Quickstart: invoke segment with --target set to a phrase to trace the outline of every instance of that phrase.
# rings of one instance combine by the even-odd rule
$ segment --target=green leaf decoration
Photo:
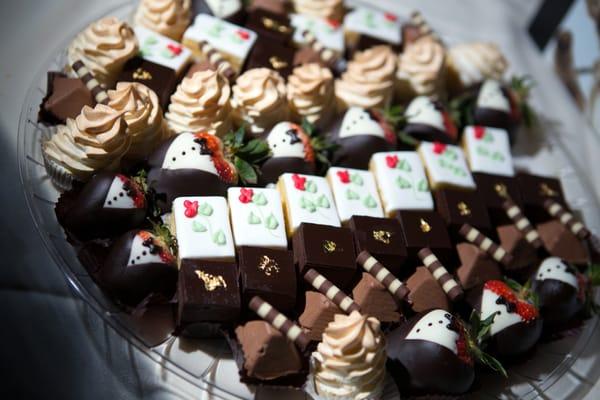
[[[234,159],[234,164],[240,178],[243,183],[248,184],[256,184],[258,176],[255,169],[251,164],[239,157],[235,156]]]
[[[163,49],[160,53],[164,58],[171,59],[175,57],[175,54],[173,53],[167,49]]]
[[[206,226],[201,223],[197,221],[193,221],[192,224],[192,230],[195,232],[200,232],[198,233],[206,232],[207,230]]]
[[[482,137],[483,142],[488,143],[493,143],[494,141],[494,139],[492,135],[488,133],[487,133]]]
[[[493,153],[491,157],[493,159],[491,160],[502,162],[506,159],[505,158],[500,152],[497,151]]]
[[[364,183],[363,178],[357,173],[350,175],[350,179],[355,185],[359,186],[362,186]]]
[[[412,188],[412,184],[406,179],[400,176],[396,179],[396,183],[400,189],[408,189]]]
[[[279,222],[278,222],[276,217],[271,213],[267,218],[265,222],[265,225],[267,229],[272,230],[276,229],[279,225]]]
[[[325,195],[321,195],[317,200],[317,203],[319,207],[324,208],[330,208],[330,203],[326,196]]]
[[[150,46],[154,45],[158,43],[158,39],[157,38],[153,36],[148,36],[150,37],[147,37],[143,44],[145,46]]]
[[[410,172],[412,171],[412,169],[409,162],[407,160],[403,159],[401,159],[397,165],[397,169],[399,169],[403,171]]]
[[[262,222],[260,218],[253,213],[255,212],[250,212],[250,214],[248,216],[248,223],[253,225],[258,224],[259,224]]]
[[[482,146],[478,146],[476,147],[476,151],[479,155],[483,156],[488,157],[490,153],[488,149],[487,149]]]
[[[213,212],[213,208],[207,203],[202,203],[199,209],[199,213],[202,215],[207,216],[211,216]]]
[[[153,54],[152,50],[148,47],[147,46],[143,46],[139,51],[141,56],[144,57],[149,57]]]
[[[310,193],[316,193],[317,189],[317,187],[315,183],[313,181],[309,180],[308,180],[305,187],[306,191]]]
[[[253,203],[254,203],[259,206],[263,206],[267,204],[267,201],[266,196],[262,193],[258,193],[257,195],[253,197]]]
[[[363,199],[363,203],[365,207],[370,208],[375,208],[377,205],[377,203],[373,197],[369,194]]]
[[[350,189],[347,189],[346,194],[346,198],[349,200],[357,200],[361,197],[356,192]]]
[[[310,200],[302,196],[300,200],[301,206],[301,207],[311,213],[315,212],[317,208],[315,204]]]
[[[442,153],[442,157],[445,157],[449,159],[454,161],[458,159],[458,155],[456,151],[450,148],[446,148],[446,150]]]
[[[213,235],[212,239],[214,243],[220,246],[227,244],[226,243],[226,238],[224,233],[221,229],[216,232]]]
[[[427,192],[429,191],[429,187],[426,179],[422,179],[418,182],[417,186],[417,190],[421,192]]]

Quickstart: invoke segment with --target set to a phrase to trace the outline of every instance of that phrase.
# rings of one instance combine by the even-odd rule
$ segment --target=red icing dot
[[[329,25],[334,29],[338,29],[340,26],[341,25],[339,21],[338,20],[330,19],[325,20],[327,21],[328,25]]]
[[[396,168],[397,165],[399,160],[397,155],[390,155],[386,156],[386,163],[389,168]]]
[[[397,16],[391,13],[385,13],[384,16],[387,21],[394,22],[397,20]]]
[[[339,178],[342,183],[346,184],[350,182],[350,178],[349,173],[347,170],[342,170],[344,171],[337,171],[337,174]]]
[[[485,133],[485,127],[481,126],[475,126],[473,127],[474,133],[474,137],[477,139],[481,139],[484,137]]]
[[[251,202],[253,197],[253,189],[241,188],[239,198],[240,202],[244,203],[245,204]]]
[[[183,204],[184,204],[185,209],[184,214],[186,217],[191,218],[195,217],[198,213],[198,205],[199,207],[198,201],[195,201],[185,200]]]
[[[250,36],[248,32],[244,30],[240,29],[236,32],[239,37],[244,40],[248,40]]]
[[[182,46],[181,45],[173,44],[168,44],[167,47],[174,55],[180,55],[183,50]]]
[[[304,191],[305,189],[306,178],[301,176],[297,174],[293,174],[292,177],[293,182],[296,189]]]
[[[445,150],[447,146],[448,145],[438,142],[434,142],[433,145],[433,152],[437,154],[442,154]]]

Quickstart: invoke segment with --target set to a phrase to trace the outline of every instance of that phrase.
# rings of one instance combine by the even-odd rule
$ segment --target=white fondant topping
[[[447,348],[455,354],[457,354],[457,347],[456,343],[459,338],[459,336],[457,332],[447,327],[452,321],[450,314],[446,310],[437,309],[431,311],[422,317],[412,329],[406,337],[406,340],[423,340],[435,343]]]
[[[385,212],[389,215],[400,210],[433,210],[433,200],[422,163],[417,153],[413,151],[401,151],[399,152],[386,152],[376,153],[371,157],[370,168],[374,174]]]
[[[442,113],[438,110],[436,108],[432,100],[425,96],[419,96],[411,101],[405,112],[405,116],[407,117],[407,122],[411,124],[422,124],[434,127],[444,132],[446,130]]]
[[[287,248],[287,239],[285,229],[285,222],[279,192],[275,189],[254,188],[250,189],[246,188],[235,187],[228,189],[228,201],[230,209],[233,232],[236,247],[245,246],[263,247],[285,249]]]
[[[491,127],[482,127],[476,128],[472,126],[466,126],[463,137],[464,146],[471,171],[506,176],[515,176],[508,134],[505,130]],[[482,137],[477,137],[478,131],[480,135],[482,128],[484,133]]]
[[[113,180],[109,188],[106,198],[104,202],[103,208],[133,209],[136,208],[133,198],[127,195],[126,191],[123,188],[124,183],[120,177],[116,176]]]
[[[214,16],[221,18],[226,18],[232,15],[237,12],[241,9],[242,5],[240,0],[205,0],[208,6],[211,10]]]
[[[319,43],[320,43],[327,48],[340,53],[344,51],[344,34],[341,24],[337,26],[324,19],[304,14],[290,14],[291,24],[295,29],[293,37],[294,43],[300,45],[305,44],[306,40],[304,39],[303,32],[307,30],[314,34]]]
[[[479,92],[477,100],[477,107],[482,108],[487,108],[510,113],[510,105],[509,101],[504,94],[501,89],[500,83],[497,81],[487,79],[482,85]]]
[[[367,35],[394,44],[400,44],[401,38],[401,20],[397,15],[367,7],[357,7],[346,15],[344,19],[344,28],[349,31]]]
[[[149,61],[164,66],[173,70],[179,75],[187,64],[191,61],[191,51],[178,42],[139,25],[137,25],[134,30],[139,43],[141,57]]]
[[[373,174],[368,171],[348,168],[330,167],[327,173],[327,179],[331,186],[339,217],[343,223],[347,222],[353,215],[377,217],[384,217],[382,206],[379,197]]]
[[[536,280],[542,281],[548,279],[552,279],[561,281],[572,286],[576,289],[579,290],[578,282],[575,274],[568,272],[568,266],[558,257],[549,257],[543,260],[538,269],[536,276]]]
[[[490,333],[492,336],[509,327],[523,321],[519,314],[515,312],[509,313],[505,304],[497,304],[497,300],[501,297],[489,289],[484,289],[483,291],[481,307],[481,321],[489,318],[492,314],[496,314],[490,329]]]
[[[198,196],[176,198],[173,202],[173,216],[180,259],[234,260],[235,256],[234,244],[229,221],[229,212],[226,199],[222,197],[210,196],[206,197]]]
[[[163,262],[158,252],[152,255],[149,251],[149,248],[143,245],[144,240],[138,233],[133,239],[127,266],[139,265],[143,264],[154,263],[161,263]]]
[[[359,135],[370,135],[385,138],[385,133],[379,122],[371,118],[371,117],[367,111],[358,107],[350,107],[346,112],[342,121],[339,134],[339,138],[349,137]]]
[[[418,151],[422,158],[432,186],[445,185],[460,188],[474,189],[476,186],[467,165],[464,153],[460,147],[453,145],[445,145],[445,149],[440,153],[435,152],[436,144],[429,142],[421,142]]]
[[[209,154],[201,154],[201,145],[193,140],[197,139],[194,134],[189,132],[185,132],[178,135],[172,143],[166,153],[163,163],[162,168],[174,170],[177,169],[193,169],[202,170],[217,175],[219,175]]]
[[[272,157],[288,157],[305,158],[305,153],[304,144],[299,136],[294,132],[295,129],[290,122],[281,122],[273,127],[267,138],[268,145],[272,153]]]

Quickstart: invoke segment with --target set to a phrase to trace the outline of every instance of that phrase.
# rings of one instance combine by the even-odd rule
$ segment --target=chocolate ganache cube
[[[462,238],[458,232],[462,225],[467,223],[475,227],[483,233],[487,235],[493,234],[492,226],[485,206],[475,192],[468,192],[459,190],[447,189],[441,189],[434,192],[436,203],[436,210],[448,224],[449,232],[455,242],[463,240],[456,240]]]
[[[322,274],[334,284],[344,291],[356,276],[356,257],[352,232],[348,229],[308,223],[302,223],[293,236],[294,259],[302,276],[310,267]]]
[[[349,222],[349,228],[353,231],[357,253],[367,251],[396,276],[400,276],[402,267],[407,257],[407,252],[406,245],[401,226],[398,220],[390,218],[378,218],[363,216],[353,216]]]
[[[244,304],[248,303],[253,296],[259,296],[279,310],[285,312],[293,310],[296,304],[297,280],[292,252],[285,250],[276,250],[268,248],[242,246],[238,252],[241,287]]]
[[[283,78],[287,78],[293,71],[295,50],[292,48],[263,37],[259,37],[254,46],[251,52],[246,66],[246,70],[256,68],[268,68],[274,70],[280,74]]]
[[[497,226],[505,224],[512,224],[512,220],[507,215],[503,207],[508,195],[521,209],[522,205],[521,196],[516,178],[512,177],[482,173],[472,173],[477,186],[476,194],[478,199],[486,206],[492,223]]]
[[[265,9],[258,8],[249,12],[246,27],[252,30],[258,34],[260,39],[264,39],[266,43],[271,44],[275,42],[286,45],[290,42],[294,31],[289,18],[285,15],[273,13]]]
[[[553,219],[544,208],[544,203],[547,199],[551,199],[563,205],[568,209],[564,196],[561,184],[559,180],[554,178],[545,177],[524,173],[518,173],[516,178],[518,183],[525,214],[532,223],[537,223],[547,221]]]

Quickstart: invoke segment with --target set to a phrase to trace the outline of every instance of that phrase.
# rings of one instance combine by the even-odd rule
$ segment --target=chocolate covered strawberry
[[[458,132],[456,127],[448,112],[445,108],[439,101],[435,101],[425,96],[418,96],[409,104],[404,113],[406,121],[403,131],[406,134],[418,140],[433,141],[449,144],[456,143],[458,139]]]

